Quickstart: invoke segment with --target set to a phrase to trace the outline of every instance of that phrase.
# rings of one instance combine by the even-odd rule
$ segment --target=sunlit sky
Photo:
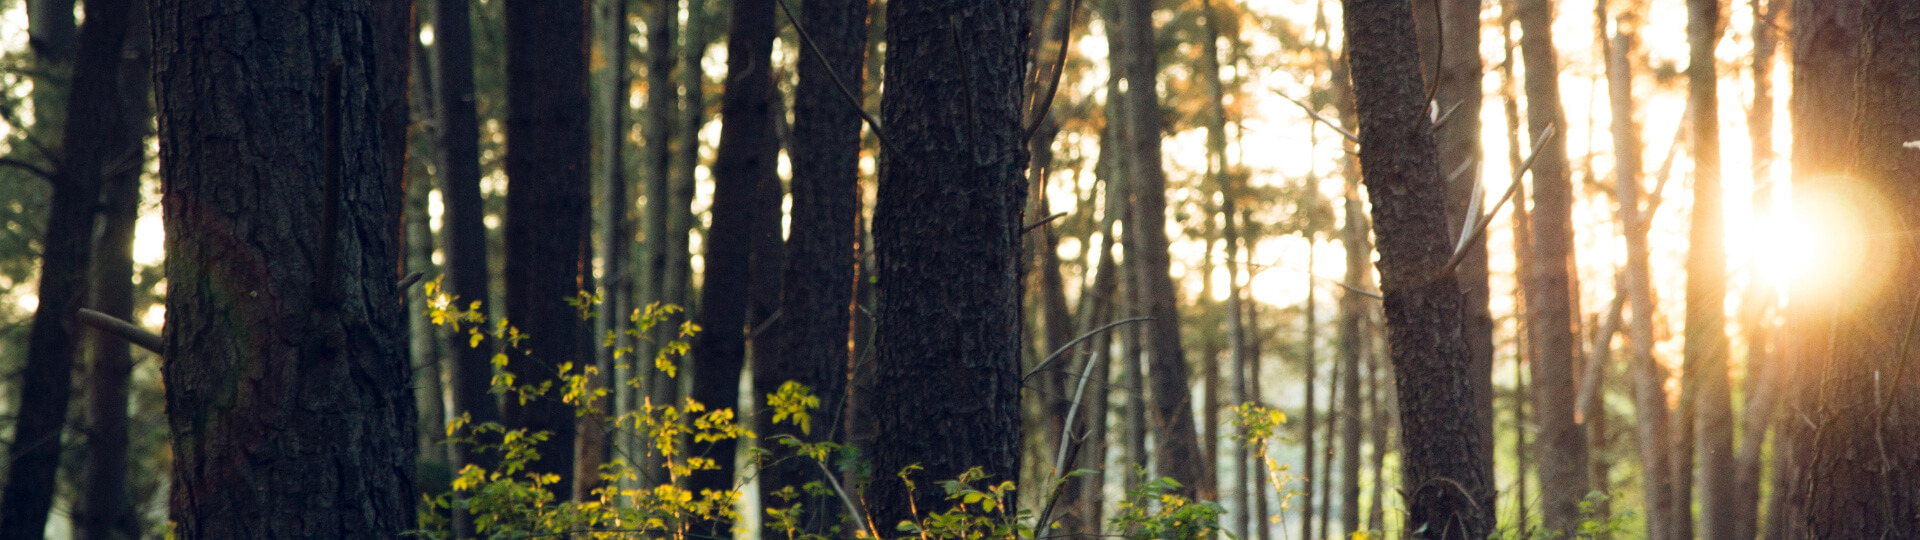
[[[1277,60],[1278,66],[1225,66],[1229,75],[1244,76],[1242,98],[1249,113],[1238,130],[1229,129],[1231,159],[1252,168],[1254,186],[1297,185],[1310,175],[1318,176],[1320,192],[1332,198],[1340,193],[1341,135],[1312,121],[1296,106],[1275,95],[1302,96],[1327,80],[1323,70],[1293,70],[1310,59],[1279,51],[1279,41],[1252,24],[1244,26],[1252,58]],[[1782,284],[1791,273],[1818,274],[1822,259],[1788,247],[1829,232],[1831,224],[1795,224],[1785,218],[1756,223],[1751,212],[1752,176],[1746,112],[1752,98],[1749,62],[1751,13],[1743,3],[1728,11],[1727,30],[1719,43],[1721,140],[1731,288],[1737,292],[1748,281],[1747,262],[1758,253],[1759,279]],[[1578,184],[1586,179],[1588,162],[1602,184],[1613,181],[1609,114],[1590,10],[1563,10],[1554,29],[1561,65],[1560,80],[1568,124],[1562,132]],[[1600,306],[1612,297],[1612,268],[1625,263],[1610,193],[1580,188],[1574,213],[1585,306]],[[1666,313],[1678,313],[1691,193],[1690,162],[1684,152],[1677,158],[1652,230],[1656,287]],[[1485,11],[1481,55],[1486,63],[1482,174],[1489,204],[1506,189],[1509,177],[1498,65],[1506,55],[1496,23],[1500,15],[1494,6]],[[1307,241],[1295,235],[1265,238],[1256,246],[1251,294],[1270,306],[1299,303],[1307,289]],[[1648,189],[1683,117],[1686,83],[1679,77],[1659,87],[1643,72],[1634,88],[1642,119]],[[1687,60],[1682,1],[1655,0],[1640,34],[1652,65],[1684,70]],[[1205,171],[1204,133],[1196,129],[1176,134],[1165,141],[1171,201],[1194,201],[1196,181]],[[1502,208],[1489,231],[1495,314],[1511,313],[1512,259],[1509,208]],[[1779,205],[1788,208],[1785,149],[1791,144],[1787,103],[1790,73],[1782,55],[1775,73],[1775,149],[1783,155],[1767,168]],[[1341,291],[1334,282],[1345,273],[1336,231],[1323,232],[1311,273],[1321,278],[1314,292],[1329,300]],[[1182,235],[1172,221],[1174,271],[1190,299],[1200,292],[1201,241]],[[1305,0],[1248,1],[1252,12],[1280,15],[1297,34],[1310,35],[1318,2]],[[136,261],[153,265],[162,259],[160,218],[151,197],[138,224]],[[18,2],[0,18],[0,48],[24,50],[26,16]],[[1096,63],[1061,92],[1101,99],[1106,75],[1102,64]],[[1080,155],[1089,168],[1097,151],[1097,137],[1062,135],[1055,148],[1063,157]],[[1073,41],[1077,53],[1091,58],[1105,57],[1103,22],[1096,20]],[[1052,182],[1050,195],[1055,211],[1075,208],[1074,182]],[[724,46],[714,46],[704,62],[711,77],[724,71]],[[25,310],[36,303],[27,287],[11,287],[12,304]],[[1326,3],[1334,46],[1339,47],[1339,2]],[[703,169],[696,210],[708,205],[711,191]],[[709,158],[720,125],[712,121],[703,133]],[[484,182],[489,192],[504,190],[505,179],[496,174]],[[796,51],[783,41],[775,55],[790,62]],[[1061,245],[1062,256],[1078,257],[1078,240]],[[161,323],[157,309],[141,318],[150,328]],[[1226,268],[1215,266],[1215,283],[1226,283]],[[1727,308],[1736,309],[1740,295],[1730,294]],[[439,202],[436,192],[433,214],[437,225]],[[1082,276],[1069,276],[1072,291]],[[1163,66],[1171,73],[1189,66]],[[1066,178],[1070,171],[1055,171],[1056,178]],[[1671,339],[1661,346],[1678,347]]]

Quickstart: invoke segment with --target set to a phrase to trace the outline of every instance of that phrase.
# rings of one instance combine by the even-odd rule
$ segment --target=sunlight
[[[1784,204],[1773,223],[1759,225],[1764,232],[1755,240],[1755,254],[1768,278],[1781,287],[1783,301],[1790,296],[1797,300],[1822,301],[1870,296],[1881,283],[1885,272],[1874,272],[1869,269],[1884,267],[1883,258],[1892,250],[1872,248],[1878,231],[1898,230],[1897,217],[1885,208],[1883,197],[1852,180],[1841,177],[1822,178],[1817,189],[1799,188]]]

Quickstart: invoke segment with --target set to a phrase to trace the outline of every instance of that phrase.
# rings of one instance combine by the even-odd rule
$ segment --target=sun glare
[[[1763,224],[1755,248],[1767,278],[1780,287],[1784,297],[1816,301],[1871,295],[1880,284],[1883,273],[1870,271],[1886,261],[1878,260],[1890,251],[1872,246],[1882,231],[1899,230],[1895,216],[1887,210],[1881,196],[1848,179],[1830,176],[1818,189],[1797,188],[1788,205],[1771,224]]]

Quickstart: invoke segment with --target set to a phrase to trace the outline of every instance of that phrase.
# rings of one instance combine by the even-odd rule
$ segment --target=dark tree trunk
[[[445,289],[456,307],[488,313],[490,273],[488,261],[484,203],[480,188],[479,132],[475,104],[474,74],[468,2],[457,0],[436,0],[432,3],[435,37],[433,66],[438,96],[435,157],[445,209],[442,244],[446,265]],[[490,393],[493,368],[490,360],[495,350],[485,327],[450,333],[448,347],[455,352],[447,359],[452,409],[449,416],[467,415],[472,425],[501,420],[497,398]],[[454,471],[470,464],[491,470],[494,459],[463,443],[452,447]],[[471,340],[472,330],[482,337],[476,345]]]
[[[821,401],[822,418],[832,422],[839,417],[851,362],[850,338],[861,206],[858,165],[861,129],[860,109],[840,92],[840,84],[853,91],[863,88],[869,0],[816,0],[803,3],[800,21],[822,54],[802,51],[795,95],[793,133],[789,154],[792,160],[792,207],[781,308],[784,345],[778,358],[755,358],[755,380],[757,392],[766,395],[788,380],[807,385]],[[773,493],[789,485],[799,491],[806,482],[820,480],[818,468],[798,459],[764,465],[760,474],[762,506],[768,508],[785,506]],[[831,422],[817,423],[810,434],[787,425],[763,422],[758,431],[762,441],[783,434],[809,441],[838,440]],[[818,533],[837,522],[818,518],[839,503],[828,496],[802,499],[804,508],[821,509],[810,517],[805,530]],[[763,442],[762,446],[779,452],[782,447]]]
[[[399,256],[394,223],[400,206],[383,134],[383,77],[378,35],[365,33],[378,15],[369,1],[316,10],[271,4],[217,7],[189,2],[154,3],[167,264],[166,387],[174,463],[170,517],[179,538],[281,537],[286,538],[393,537],[413,526],[417,494],[413,486],[414,415],[396,270]]]
[[[1920,530],[1920,445],[1920,390],[1914,387],[1920,366],[1906,341],[1913,336],[1913,299],[1920,294],[1920,284],[1895,277],[1920,272],[1919,253],[1909,233],[1920,202],[1913,171],[1920,166],[1920,153],[1906,147],[1920,128],[1920,2],[1909,0],[1866,0],[1859,11],[1862,25],[1850,137],[1852,186],[1840,186],[1831,178],[1805,180],[1809,193],[1834,199],[1847,211],[1858,212],[1860,256],[1845,263],[1859,266],[1845,285],[1836,304],[1824,304],[1832,333],[1821,352],[1808,357],[1809,379],[1817,385],[1806,413],[1815,429],[1801,474],[1809,500],[1805,513],[1811,538],[1915,538]]]
[[[727,82],[722,103],[722,133],[712,170],[714,185],[711,222],[705,238],[706,255],[698,323],[702,329],[693,350],[693,386],[691,398],[711,408],[733,408],[739,399],[738,388],[744,365],[747,312],[749,306],[758,192],[765,178],[773,175],[778,148],[773,126],[772,76],[769,64],[774,31],[773,0],[740,0],[732,3],[729,21]],[[697,493],[706,488],[718,492],[734,489],[734,466],[737,440],[715,441],[705,452],[719,467],[691,474],[689,488]]]
[[[42,243],[36,306],[15,408],[14,438],[8,448],[8,477],[0,498],[0,538],[41,538],[53,503],[73,382],[72,371],[80,334],[75,315],[84,302],[94,244],[94,221],[105,168],[121,157],[111,153],[125,148],[110,144],[111,134],[122,132],[123,107],[120,86],[122,46],[134,17],[131,2],[96,0],[85,5],[87,22],[79,29],[79,45],[68,95],[64,126],[45,231]]]
[[[131,322],[134,318],[133,258],[134,238],[140,195],[140,180],[146,155],[144,145],[152,115],[150,103],[150,72],[151,44],[147,36],[145,3],[135,3],[119,70],[120,128],[111,137],[106,155],[120,157],[102,180],[103,223],[93,268],[93,303],[95,310]],[[81,491],[85,494],[75,515],[79,539],[98,540],[139,537],[139,529],[128,494],[129,386],[133,364],[130,343],[109,333],[92,333],[93,362],[88,374],[86,415],[89,421],[85,469]]]
[[[874,222],[878,274],[875,403],[916,405],[875,411],[879,429],[873,442],[874,480],[867,499],[872,520],[885,530],[910,517],[909,502],[924,512],[948,506],[935,481],[951,479],[978,466],[994,481],[1019,479],[1020,431],[1019,275],[1017,266],[1026,186],[1023,178],[1027,157],[1023,139],[1022,80],[1029,53],[1030,7],[1026,0],[893,0],[887,7],[887,50],[882,115],[892,149],[883,170]],[[915,463],[919,489],[910,491],[894,475]]]
[[[1583,430],[1574,420],[1575,337],[1570,268],[1573,240],[1571,209],[1573,195],[1564,136],[1546,143],[1533,163],[1532,264],[1527,276],[1527,305],[1530,341],[1534,354],[1529,358],[1536,416],[1539,427],[1538,446],[1544,532],[1571,535],[1581,521],[1579,504],[1588,492],[1587,466],[1588,456]],[[1517,17],[1522,29],[1521,47],[1527,75],[1524,85],[1527,98],[1528,133],[1535,138],[1549,128],[1565,134],[1567,126],[1562,109],[1558,81],[1559,70],[1551,34],[1552,4],[1546,0],[1521,0]]]
[[[593,359],[579,310],[567,302],[590,287],[588,238],[590,199],[585,0],[560,1],[512,0],[506,4],[507,84],[508,105],[506,170],[509,181],[505,226],[505,299],[508,321],[526,337],[508,351],[507,371],[515,376],[515,385],[535,385],[577,373]],[[506,399],[502,414],[507,428],[550,432],[552,437],[535,445],[542,458],[528,467],[528,472],[558,475],[557,490],[571,490],[576,429],[573,405],[562,401],[557,390],[522,404],[520,399]],[[573,367],[563,374],[559,368],[568,363]]]
[[[1175,288],[1171,279],[1166,228],[1166,176],[1161,163],[1162,125],[1157,86],[1158,66],[1152,17],[1152,0],[1119,0],[1120,30],[1125,34],[1124,45],[1129,48],[1123,68],[1131,91],[1126,93],[1132,173],[1133,216],[1137,222],[1138,249],[1132,253],[1140,259],[1138,282],[1145,315],[1154,319],[1146,324],[1147,359],[1151,374],[1152,423],[1157,448],[1153,458],[1159,475],[1181,482],[1179,493],[1199,499],[1213,500],[1214,487],[1208,472],[1213,464],[1203,462],[1191,407],[1187,368],[1182,348]]]
[[[1410,5],[1396,0],[1348,0],[1344,11],[1360,139],[1360,155],[1378,241],[1390,354],[1393,359],[1402,414],[1403,479],[1409,513],[1404,525],[1407,534],[1441,538],[1485,538],[1494,528],[1492,483],[1479,466],[1483,458],[1474,454],[1492,434],[1480,431],[1474,396],[1476,385],[1469,373],[1471,351],[1464,335],[1462,300],[1454,276],[1444,268],[1450,255],[1445,209],[1429,203],[1444,198],[1436,146],[1426,112]]]
[[[1867,30],[1861,0],[1794,1],[1791,22],[1793,85],[1789,105],[1794,137],[1792,149],[1793,187],[1796,193],[1810,193],[1831,185],[1833,176],[1847,173],[1853,152],[1850,140],[1856,105],[1855,78],[1862,61],[1860,43]],[[1776,486],[1776,502],[1767,539],[1811,538],[1814,514],[1829,509],[1826,502],[1810,499],[1812,484],[1838,481],[1830,476],[1811,474],[1816,454],[1815,425],[1801,419],[1814,418],[1822,406],[1818,387],[1822,358],[1831,350],[1834,304],[1826,294],[1789,302],[1786,319],[1786,370],[1795,384],[1781,390],[1788,401],[1782,444],[1789,474],[1783,475],[1784,485]]]

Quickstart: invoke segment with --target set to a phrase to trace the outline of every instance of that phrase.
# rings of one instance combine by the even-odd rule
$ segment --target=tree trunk
[[[1019,479],[1019,247],[1026,185],[1022,179],[1027,159],[1022,130],[1022,76],[1029,55],[1030,9],[1027,1],[892,0],[887,9],[887,47],[882,116],[892,150],[883,169],[873,226],[878,262],[877,403],[916,403],[914,407],[877,410],[878,432],[873,444],[874,478],[868,498],[871,519],[886,528],[912,517],[909,502],[924,512],[948,506],[938,484],[977,466],[994,481]],[[909,489],[894,475],[916,463],[919,489]]]
[[[1410,5],[1395,0],[1349,0],[1344,11],[1361,147],[1360,158],[1379,244],[1381,285],[1386,310],[1389,348],[1394,364],[1402,415],[1403,475],[1408,513],[1405,534],[1444,538],[1485,538],[1494,528],[1492,479],[1486,477],[1475,453],[1492,434],[1479,431],[1469,348],[1464,337],[1462,300],[1454,276],[1444,267],[1450,255],[1445,210],[1429,203],[1444,197],[1433,133],[1426,114]]]
[[[515,385],[537,384],[580,372],[593,359],[578,309],[566,302],[591,286],[588,243],[590,198],[585,0],[552,3],[535,0],[511,0],[505,6],[507,57],[507,134],[506,171],[509,181],[504,235],[505,253],[506,310],[509,322],[526,338],[508,349],[507,371],[515,376]],[[576,423],[573,405],[562,401],[557,391],[529,402],[508,398],[502,413],[507,428],[550,432],[552,437],[535,445],[542,459],[528,466],[528,472],[558,475],[557,489],[569,491],[573,484]]]
[[[590,333],[596,373],[588,378],[588,389],[607,392],[604,398],[586,400],[594,412],[577,418],[578,435],[574,449],[574,481],[571,487],[575,500],[593,500],[593,491],[602,486],[601,467],[613,454],[612,430],[607,420],[615,414],[619,389],[613,388],[615,381],[625,381],[616,371],[615,351],[632,346],[625,331],[629,326],[632,298],[633,267],[630,248],[634,236],[629,215],[633,205],[625,172],[626,116],[630,90],[626,74],[628,41],[625,0],[590,0],[590,50],[604,61],[589,67],[590,123],[590,182],[597,185],[598,202],[594,204],[600,295]]]
[[[1533,164],[1532,263],[1527,274],[1527,306],[1530,340],[1535,354],[1529,358],[1539,436],[1537,440],[1544,529],[1546,534],[1572,535],[1581,518],[1579,505],[1588,491],[1586,443],[1582,427],[1574,422],[1574,357],[1577,346],[1573,332],[1571,257],[1573,242],[1571,211],[1573,192],[1569,176],[1565,137],[1558,137],[1543,146]],[[1521,0],[1517,17],[1522,29],[1521,47],[1527,75],[1525,82],[1529,134],[1535,139],[1548,128],[1564,134],[1567,128],[1562,109],[1558,81],[1559,70],[1551,34],[1552,4],[1545,0]]]
[[[678,0],[648,0],[642,3],[646,25],[646,79],[648,83],[642,127],[643,146],[641,150],[645,204],[640,226],[644,243],[636,274],[642,278],[635,306],[657,303],[672,304],[665,296],[670,255],[668,217],[675,202],[673,198],[674,120],[679,110],[673,72],[677,59],[674,48],[675,28],[679,14]],[[677,324],[663,324],[655,327],[646,339],[633,342],[636,348],[629,367],[617,380],[635,382],[620,384],[621,397],[617,410],[622,414],[641,410],[656,403],[651,391],[657,382],[664,386],[672,381],[651,364],[670,332],[678,332]],[[655,452],[647,452],[635,466],[640,467],[639,485],[651,485],[656,469],[647,460]],[[645,448],[645,434],[635,432],[620,442],[623,448],[634,450]]]
[[[1516,428],[1514,437],[1515,473],[1514,485],[1516,516],[1513,526],[1521,538],[1530,538],[1528,472],[1532,470],[1528,452],[1527,403],[1531,396],[1526,386],[1527,359],[1532,353],[1527,316],[1527,280],[1530,270],[1532,248],[1526,184],[1523,179],[1514,189],[1512,216],[1512,240],[1514,248],[1514,358],[1512,414]],[[1524,165],[1520,137],[1521,128],[1516,85],[1513,29],[1516,23],[1515,0],[1501,0],[1501,34],[1505,53],[1499,68],[1502,74],[1499,92],[1502,98],[1503,112],[1506,124],[1505,136],[1510,170],[1518,170]]]
[[[383,84],[376,50],[384,36],[364,32],[377,16],[366,1],[320,10],[269,5],[215,7],[193,3],[157,2],[153,6],[167,254],[166,387],[174,464],[170,517],[179,538],[285,537],[292,538],[391,537],[413,528],[416,502],[412,470],[414,416],[397,279],[399,252],[395,230],[399,207],[382,134],[382,93],[401,90]],[[315,38],[334,45],[314,51]]]
[[[1123,67],[1130,90],[1126,96],[1132,171],[1133,216],[1138,223],[1138,250],[1132,254],[1140,259],[1139,286],[1145,315],[1154,319],[1146,325],[1147,361],[1151,371],[1152,424],[1156,437],[1155,464],[1159,475],[1173,479],[1182,485],[1178,492],[1191,498],[1213,500],[1214,489],[1209,472],[1211,464],[1202,462],[1192,411],[1187,369],[1183,355],[1175,290],[1170,274],[1166,220],[1166,176],[1161,162],[1162,124],[1157,86],[1158,67],[1151,0],[1120,0],[1119,11],[1125,46],[1129,48]]]
[[[1716,0],[1689,0],[1688,33],[1691,53],[1688,71],[1694,165],[1692,221],[1687,259],[1686,309],[1682,406],[1692,404],[1698,416],[1695,434],[1699,442],[1696,459],[1700,460],[1702,537],[1717,540],[1733,538],[1734,469],[1732,441],[1734,428],[1727,366],[1728,344],[1724,304],[1727,288],[1719,147],[1717,84],[1713,50],[1720,34],[1720,5]],[[1698,393],[1688,397],[1687,382],[1693,382]],[[1683,442],[1677,448],[1690,446]]]
[[[1802,473],[1809,502],[1805,510],[1809,535],[1818,538],[1915,538],[1920,530],[1920,447],[1910,443],[1920,437],[1920,391],[1913,386],[1916,354],[1907,344],[1912,335],[1913,299],[1920,294],[1920,284],[1878,277],[1908,275],[1920,269],[1909,230],[1920,203],[1912,173],[1920,164],[1920,154],[1906,147],[1920,123],[1920,2],[1908,0],[1866,0],[1859,11],[1862,24],[1850,138],[1852,185],[1836,185],[1835,178],[1807,179],[1808,194],[1835,199],[1847,212],[1856,212],[1861,257],[1843,263],[1861,268],[1851,275],[1873,277],[1848,280],[1837,303],[1820,302],[1832,330],[1823,352],[1808,357],[1809,379],[1817,385],[1805,413],[1816,428]]]
[[[1078,332],[1084,334],[1117,317],[1123,304],[1117,293],[1123,279],[1121,266],[1115,261],[1116,236],[1119,232],[1116,222],[1122,218],[1127,204],[1126,166],[1121,122],[1109,121],[1101,132],[1096,169],[1097,178],[1105,184],[1099,228],[1100,240],[1092,283],[1081,295]],[[1125,333],[1127,329],[1119,328],[1095,335],[1087,349],[1106,358],[1095,367],[1084,404],[1090,422],[1086,450],[1079,463],[1102,472],[1081,477],[1077,484],[1082,504],[1081,517],[1086,529],[1098,532],[1105,524],[1103,509],[1110,420],[1114,420],[1110,403],[1113,365],[1118,357],[1112,353],[1116,333]],[[1102,104],[1111,119],[1121,106],[1117,84],[1121,75],[1109,72],[1107,100]],[[1111,6],[1111,2],[1102,2],[1103,10]],[[1129,476],[1131,471],[1122,470],[1121,477]],[[1116,37],[1109,31],[1109,39]]]
[[[727,84],[722,99],[722,132],[712,171],[714,190],[710,224],[705,239],[705,274],[701,290],[699,325],[702,329],[693,350],[693,399],[711,408],[733,408],[738,401],[738,389],[744,365],[747,312],[749,305],[758,193],[764,178],[773,175],[778,150],[773,127],[772,75],[769,64],[774,31],[773,0],[740,0],[731,4],[729,19]],[[692,472],[688,488],[698,494],[702,489],[721,492],[734,489],[734,466],[737,440],[715,440],[704,454],[715,461],[718,468]]]
[[[445,389],[442,385],[442,364],[435,330],[429,311],[429,294],[403,290],[408,308],[408,348],[413,370],[413,386],[418,420],[416,428],[420,467],[432,466],[450,471],[451,457],[446,444],[447,412],[445,408]],[[441,274],[431,258],[435,248],[430,220],[429,198],[434,184],[427,162],[403,157],[405,163],[403,225],[405,267],[401,273],[421,272],[423,276]],[[426,49],[417,39],[409,39],[410,85],[408,95],[413,101],[409,109],[420,116],[419,122],[409,122],[408,138],[434,139],[432,119],[438,107],[431,101],[438,96],[433,90]],[[418,23],[409,27],[409,36],[418,36]]]
[[[117,164],[106,134],[121,132],[122,104],[119,79],[123,44],[133,20],[131,4],[112,0],[96,0],[85,5],[86,22],[79,30],[78,52],[69,86],[57,170],[52,177],[53,189],[40,250],[41,260],[35,310],[16,405],[13,438],[8,447],[9,475],[0,497],[0,538],[42,538],[53,502],[73,384],[72,371],[80,333],[74,316],[84,302],[94,244],[94,226],[105,166]]]
[[[150,120],[151,44],[148,37],[144,2],[132,4],[131,24],[119,68],[120,127],[113,133],[107,155],[128,157],[103,178],[102,193],[103,222],[93,267],[93,304],[95,309],[121,320],[134,321],[133,249],[140,194],[140,182],[146,156],[144,146]],[[104,332],[92,333],[93,362],[88,372],[86,414],[89,423],[81,501],[75,517],[79,538],[90,540],[130,539],[139,537],[138,522],[128,494],[129,386],[133,364],[130,346],[125,340]]]
[[[1780,361],[1774,346],[1776,304],[1780,295],[1774,284],[1765,280],[1759,257],[1751,257],[1748,264],[1749,285],[1743,302],[1742,325],[1746,339],[1748,375],[1743,393],[1745,397],[1735,464],[1736,470],[1735,500],[1731,503],[1734,539],[1757,538],[1764,447],[1778,404]],[[1772,137],[1775,101],[1771,79],[1779,36],[1777,30],[1781,2],[1751,0],[1753,47],[1752,58],[1753,100],[1748,112],[1749,137],[1752,144],[1753,212],[1756,223],[1774,219],[1771,171],[1775,156]]]
[[[755,356],[755,378],[758,392],[765,395],[789,379],[808,386],[821,401],[820,411],[830,421],[839,417],[851,362],[850,339],[861,204],[859,167],[861,124],[860,111],[838,88],[863,89],[868,9],[868,0],[815,0],[802,4],[802,24],[820,50],[819,57],[807,50],[799,58],[799,81],[795,91],[793,135],[789,152],[793,164],[791,225],[787,245],[782,304],[783,352],[774,362]],[[784,507],[772,493],[787,485],[799,490],[806,482],[818,480],[819,469],[799,460],[770,463],[760,471],[762,507]],[[787,426],[763,422],[759,430],[762,442],[772,436],[787,435],[810,441],[838,440],[836,426],[822,422],[812,434]],[[810,517],[804,530],[821,534],[837,522],[820,519],[839,503],[825,496],[800,499],[806,508],[821,509]]]
[[[1250,400],[1247,390],[1246,333],[1241,323],[1242,306],[1238,255],[1239,233],[1236,198],[1241,194],[1232,181],[1227,154],[1225,90],[1220,74],[1220,53],[1218,45],[1224,15],[1213,7],[1210,0],[1202,0],[1205,19],[1199,77],[1208,87],[1207,144],[1211,176],[1222,197],[1220,208],[1227,277],[1225,311],[1229,363],[1232,374],[1230,406],[1238,406]],[[1249,488],[1259,485],[1250,482],[1247,451],[1244,438],[1238,438],[1233,477],[1235,484],[1220,495],[1234,497],[1234,509],[1251,516]],[[1248,538],[1248,526],[1258,527],[1263,521],[1232,521],[1228,529],[1240,538]],[[1218,432],[1224,427],[1214,418],[1209,418],[1207,429]],[[1227,440],[1219,433],[1210,433],[1209,441]],[[1209,387],[1219,380],[1210,373]],[[1209,401],[1208,407],[1217,409],[1218,403]],[[1209,458],[1208,464],[1218,464],[1217,458]]]

